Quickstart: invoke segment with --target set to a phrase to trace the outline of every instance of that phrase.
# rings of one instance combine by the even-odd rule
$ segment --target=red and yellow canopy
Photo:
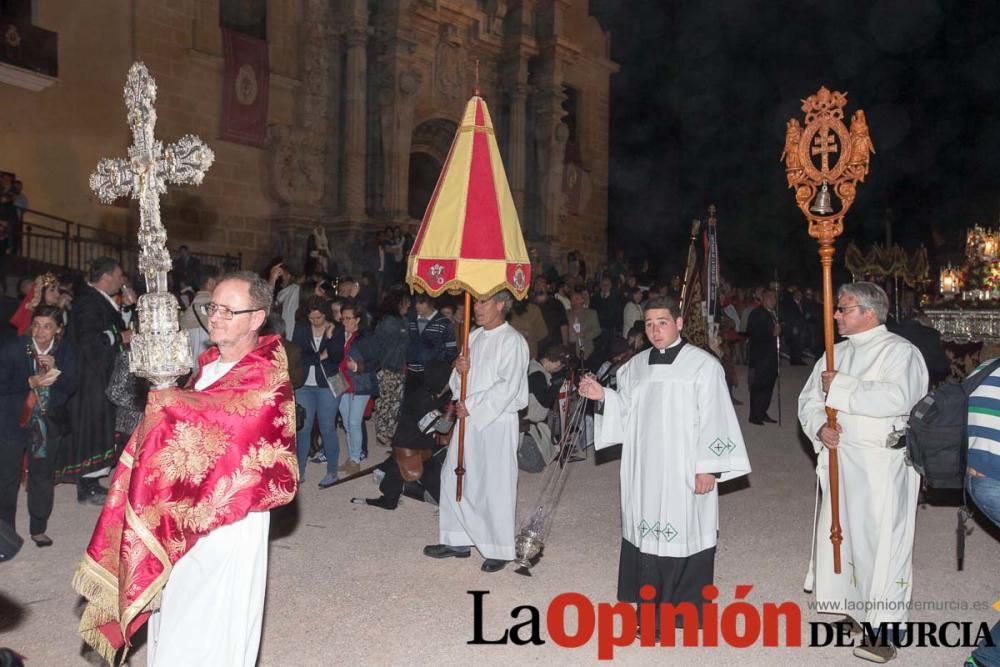
[[[411,288],[436,296],[446,291],[466,290],[476,298],[485,299],[504,289],[511,291],[517,299],[524,299],[530,286],[531,268],[518,217],[498,148],[492,123],[485,101],[475,94],[469,101],[435,189],[427,208],[409,259],[406,279]]]

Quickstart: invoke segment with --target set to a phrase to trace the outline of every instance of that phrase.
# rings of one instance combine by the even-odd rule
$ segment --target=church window
[[[267,38],[267,0],[220,0],[220,26],[224,28],[263,40]]]
[[[27,23],[32,21],[32,0],[0,0],[0,17],[5,19]]]

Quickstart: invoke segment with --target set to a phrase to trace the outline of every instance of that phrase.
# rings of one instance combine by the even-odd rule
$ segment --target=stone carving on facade
[[[565,113],[561,105],[563,99],[560,92],[542,93],[536,101],[536,120],[535,131],[540,179],[541,219],[540,232],[546,236],[556,236],[559,223],[565,221],[567,213],[566,197],[563,186],[563,176],[566,146],[569,135],[569,128],[561,121]]]
[[[507,2],[504,0],[485,0],[483,3],[486,16],[485,28],[487,33],[494,34],[499,36],[503,34],[503,25],[504,19],[507,13]]]
[[[332,52],[330,46],[333,33],[329,6],[322,0],[306,0],[304,7],[306,19],[303,26],[302,94],[299,98],[295,125],[274,124],[269,127],[269,160],[271,188],[276,196],[283,204],[299,207],[319,208],[323,200],[325,178],[324,165],[326,155],[325,146],[327,134],[334,130],[330,115]]]
[[[269,127],[270,162],[271,185],[274,193],[281,202],[291,205],[317,207],[321,205],[324,189],[324,177],[323,168],[324,154],[323,137],[315,134],[306,128],[276,124]]]
[[[435,63],[435,83],[437,92],[448,99],[460,99],[467,93],[466,86],[466,64],[462,46],[458,36],[457,28],[450,24],[442,24],[440,28],[440,40],[436,50]]]

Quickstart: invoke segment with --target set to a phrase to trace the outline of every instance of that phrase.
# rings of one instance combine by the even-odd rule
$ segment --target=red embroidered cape
[[[73,582],[74,589],[88,600],[79,628],[80,636],[109,662],[159,605],[160,595],[174,565],[203,536],[220,527],[238,521],[253,511],[264,511],[289,503],[295,495],[298,479],[298,465],[295,452],[295,407],[285,353],[277,336],[263,336],[253,351],[241,359],[228,373],[203,391],[193,391],[197,376],[185,388],[150,392],[143,419],[121,456],[96,528]],[[220,356],[215,346],[200,356],[200,369]]]

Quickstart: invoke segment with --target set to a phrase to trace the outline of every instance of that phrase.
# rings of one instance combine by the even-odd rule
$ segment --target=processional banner
[[[224,68],[222,94],[221,139],[260,147],[265,146],[269,99],[269,67],[267,42],[223,27]]]

